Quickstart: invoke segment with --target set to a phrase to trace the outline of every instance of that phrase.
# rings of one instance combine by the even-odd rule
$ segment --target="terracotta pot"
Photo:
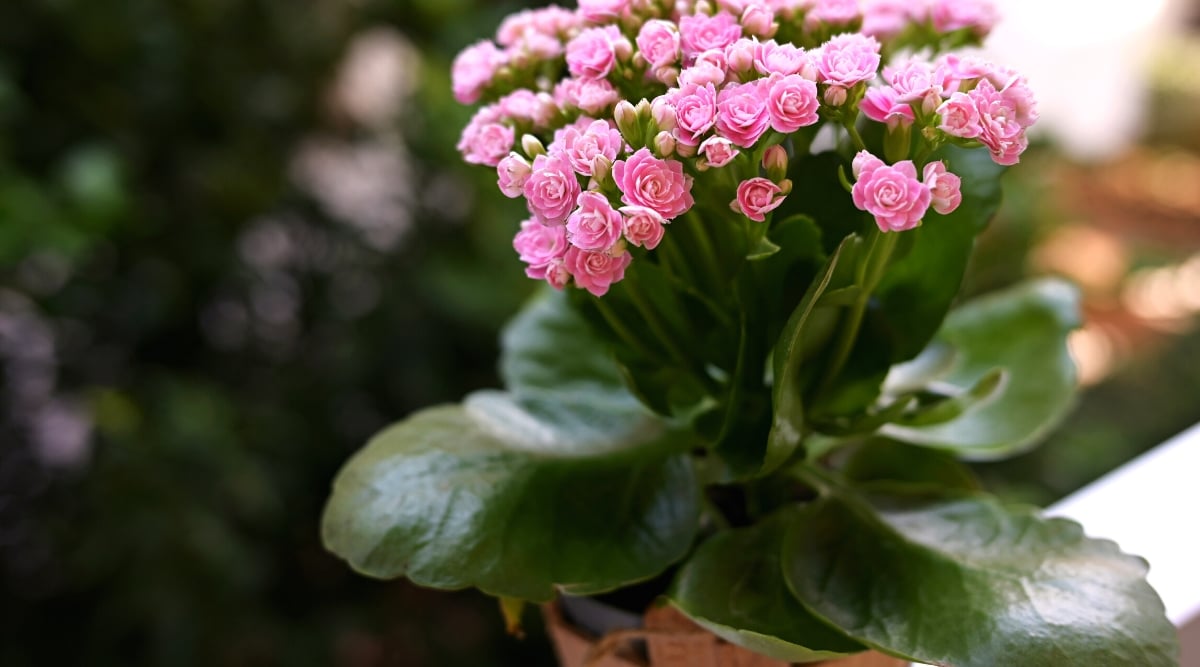
[[[651,607],[643,617],[643,628],[613,631],[601,637],[592,636],[565,621],[558,602],[543,607],[547,628],[562,667],[791,667],[789,663],[765,657],[724,641],[695,624],[670,606]],[[874,652],[867,652],[838,660],[815,663],[806,663],[807,667],[904,667],[906,661]]]

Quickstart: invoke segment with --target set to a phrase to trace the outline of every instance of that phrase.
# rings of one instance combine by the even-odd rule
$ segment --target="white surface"
[[[1148,579],[1164,600],[1168,616],[1177,627],[1200,616],[1200,516],[1200,424],[1182,433],[1150,452],[1111,473],[1046,510],[1046,515],[1070,518],[1082,524],[1089,536],[1113,539],[1126,551],[1146,558],[1151,565]]]

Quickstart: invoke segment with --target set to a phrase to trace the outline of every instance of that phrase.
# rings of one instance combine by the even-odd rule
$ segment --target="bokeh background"
[[[496,332],[531,290],[509,243],[522,210],[495,190],[493,173],[462,164],[453,147],[470,113],[449,97],[449,64],[458,49],[492,32],[503,15],[536,2],[479,0],[6,0],[0,4],[0,666],[181,666],[311,665],[437,667],[553,664],[535,617],[524,642],[505,636],[494,602],[474,592],[438,593],[356,577],[318,544],[319,513],[337,467],[376,429],[419,408],[495,384]],[[978,467],[992,488],[1014,499],[1050,503],[1200,419],[1200,7],[1192,0],[1156,0],[1140,3],[1008,0],[1008,21],[994,39],[997,56],[1026,69],[1044,99],[1047,131],[1007,177],[1006,206],[981,243],[967,289],[978,294],[1033,274],[1064,273],[1082,284],[1089,322],[1072,340],[1085,387],[1078,409],[1042,449],[1008,462]]]

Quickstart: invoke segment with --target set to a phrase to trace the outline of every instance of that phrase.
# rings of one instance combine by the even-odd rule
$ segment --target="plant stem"
[[[866,256],[857,269],[856,282],[860,288],[859,294],[852,306],[843,326],[831,361],[819,386],[820,393],[827,390],[843,369],[857,340],[865,312],[872,293],[881,281],[898,239],[898,232],[884,233],[875,228],[871,235],[871,242]]]
[[[636,336],[632,334],[619,317],[609,306],[602,297],[592,300],[602,316],[608,324],[624,342],[634,348],[638,353],[647,358],[653,358],[657,355],[651,350]]]
[[[704,221],[693,212],[688,212],[687,217],[694,237],[700,247],[699,250],[706,268],[710,272],[709,279],[713,281],[713,285],[719,289],[721,288],[721,274],[719,262],[711,241]]]
[[[866,150],[865,144],[861,136],[857,130],[853,121],[847,120],[843,124],[856,148],[859,150]]]
[[[658,312],[654,305],[648,301],[635,280],[629,280],[628,285],[628,291],[636,306],[653,333],[667,351],[668,355],[681,367],[691,372],[713,397],[720,395],[720,387],[677,345],[676,340],[660,317]]]

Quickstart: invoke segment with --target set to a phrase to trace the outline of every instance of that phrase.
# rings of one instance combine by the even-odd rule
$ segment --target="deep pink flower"
[[[768,108],[768,80],[760,79],[748,83],[740,84],[730,84],[721,90],[717,97],[718,111],[715,125],[719,134],[741,147],[746,148],[751,146],[764,134],[771,124],[771,115]]]
[[[873,79],[880,64],[880,43],[873,38],[857,33],[846,33],[833,37],[819,48],[815,60],[821,82],[848,87]]]
[[[942,161],[934,161],[926,165],[923,172],[923,178],[925,185],[931,192],[931,204],[935,211],[943,215],[951,213],[958,207],[962,199],[960,177],[948,171]]]
[[[471,104],[479,100],[483,92],[490,84],[495,74],[506,62],[507,56],[491,42],[484,40],[471,45],[458,54],[452,66],[452,88],[455,99],[462,104]]]
[[[611,162],[623,151],[625,143],[619,131],[606,120],[592,120],[582,127],[578,124],[563,128],[561,136],[556,135],[556,141],[561,138],[563,155],[577,173],[587,176],[593,176],[593,164],[597,156],[603,156]]]
[[[621,237],[623,226],[621,215],[611,205],[606,197],[598,192],[588,191],[578,195],[578,208],[568,216],[566,227],[568,239],[572,244],[584,250],[593,251],[609,251]]]
[[[765,221],[765,214],[772,211],[782,204],[785,198],[782,189],[779,185],[768,179],[760,177],[755,177],[741,182],[737,189],[736,199],[732,201],[730,205],[733,210],[741,213],[753,221],[761,222]]]
[[[776,74],[770,77],[767,103],[771,127],[778,132],[791,133],[802,127],[814,124],[818,121],[819,102],[816,84],[796,74],[790,74],[785,76]]]
[[[624,237],[631,244],[653,250],[660,242],[664,234],[664,226],[665,222],[661,215],[652,209],[640,206],[624,206],[619,209],[624,216]]]
[[[690,209],[695,204],[691,194],[692,178],[683,173],[683,165],[677,161],[656,158],[647,148],[641,148],[626,160],[616,161],[613,166],[613,178],[622,193],[622,200],[625,204],[643,206],[654,210],[668,220],[675,218]]]
[[[541,154],[537,156],[532,164],[533,172],[524,184],[523,190],[529,210],[540,223],[547,225],[563,225],[576,206],[576,201],[582,190],[575,174],[567,160],[560,155]]]
[[[717,92],[712,82],[700,86],[692,84],[681,87],[675,97],[674,105],[676,126],[674,132],[677,140],[681,143],[692,146],[699,145],[702,136],[712,128],[716,120],[717,108]]]
[[[566,49],[566,61],[570,72],[573,76],[583,79],[603,79],[611,72],[617,61],[617,53],[618,43],[624,39],[616,25],[585,29],[568,42]]]
[[[598,297],[606,294],[612,284],[623,279],[625,271],[632,259],[630,252],[623,252],[615,257],[606,252],[589,252],[573,246],[568,249],[564,258],[565,265],[577,285]]]
[[[532,173],[532,168],[529,162],[519,154],[513,152],[499,161],[497,168],[499,189],[506,197],[515,198],[523,194],[524,184]]]
[[[881,231],[901,231],[914,228],[919,224],[929,207],[931,199],[930,190],[918,180],[915,166],[912,161],[906,160],[893,165],[862,170],[852,189],[852,198],[856,207],[873,215]]]
[[[514,238],[513,245],[521,260],[527,264],[526,275],[535,279],[545,278],[547,266],[557,259],[561,259],[566,253],[568,246],[566,232],[563,227],[549,227],[530,218],[521,223],[521,228]]]
[[[713,136],[700,143],[698,153],[704,157],[708,167],[719,168],[725,166],[740,154],[740,150],[729,140],[721,137]]]
[[[640,29],[636,41],[639,52],[652,69],[657,69],[669,66],[677,63],[680,57],[680,37],[678,29],[673,22],[658,19],[654,19],[645,22]]]
[[[742,27],[731,13],[722,11],[710,17],[702,14],[695,14],[681,17],[678,22],[681,38],[681,48],[686,62],[703,52],[714,49],[723,49],[742,36]]]

